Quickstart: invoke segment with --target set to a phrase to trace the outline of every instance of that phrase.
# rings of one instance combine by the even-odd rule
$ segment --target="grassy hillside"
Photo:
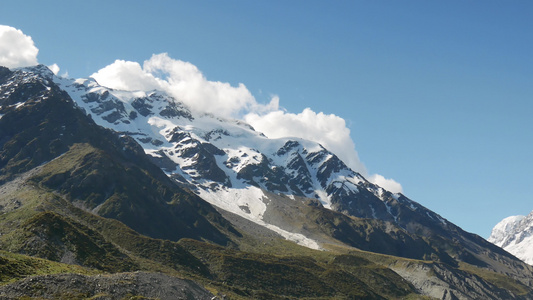
[[[42,264],[28,268],[28,264],[18,263],[6,269],[20,271],[4,272],[3,282],[13,281],[32,275],[72,272],[86,274],[135,271],[161,272],[174,276],[189,278],[200,283],[216,294],[224,294],[233,299],[301,299],[399,299],[424,299],[413,285],[392,270],[406,264],[422,266],[437,264],[433,262],[407,259],[367,252],[344,246],[330,246],[327,251],[312,250],[281,239],[271,238],[265,239],[247,234],[233,235],[231,243],[224,246],[193,239],[182,239],[175,241],[153,238],[140,234],[117,220],[99,216],[77,206],[65,196],[36,181],[36,178],[47,178],[49,168],[43,167],[28,175],[27,180],[19,183],[18,188],[2,195],[3,212],[0,216],[0,247],[13,253],[23,253],[48,260],[31,259]],[[523,295],[529,291],[528,287],[516,281],[509,280],[506,276],[465,264],[458,270],[473,274],[498,287]],[[50,261],[62,261],[70,264],[55,263]],[[10,206],[15,199],[18,205]],[[437,278],[437,273],[428,275]]]
[[[90,196],[105,192],[105,188],[89,194],[76,194],[78,187],[84,185],[76,177],[85,178],[90,177],[85,160],[91,165],[105,160],[99,158],[101,151],[89,145],[77,144],[60,157],[20,175],[16,179],[3,185],[0,200],[2,207],[0,218],[0,248],[14,253],[21,253],[48,260],[34,260],[42,264],[34,267],[35,263],[4,263],[8,271],[4,272],[2,282],[10,282],[32,275],[62,273],[68,272],[85,274],[139,271],[161,272],[174,276],[190,278],[209,288],[213,293],[227,295],[235,299],[326,299],[396,299],[400,298],[424,299],[413,285],[392,270],[405,262],[421,266],[436,264],[431,262],[407,259],[361,251],[350,247],[332,246],[326,251],[312,250],[278,238],[265,239],[244,233],[236,233],[231,225],[225,226],[217,225],[221,232],[226,232],[229,241],[217,246],[207,239],[191,239],[183,236],[175,241],[150,237],[139,233],[115,218],[104,217],[93,213],[95,208],[84,204],[84,199],[97,199]],[[474,275],[497,287],[509,290],[519,295],[525,295],[530,288],[499,274],[465,264],[459,271]],[[325,230],[336,230],[342,223],[333,218],[318,218],[330,226],[324,226]],[[111,184],[124,184],[121,190],[140,192],[137,188],[144,183],[131,184],[118,181]],[[174,195],[161,205],[168,208],[183,203]],[[124,196],[121,201],[134,206],[138,200]],[[70,174],[60,181],[61,174]],[[116,169],[126,172],[120,164]],[[440,274],[429,274],[437,278]],[[112,169],[107,163],[107,170]],[[156,187],[157,181],[152,179]]]
[[[28,185],[13,194],[21,203],[21,207],[0,216],[0,226],[3,233],[0,237],[0,246],[11,251],[48,259],[52,261],[67,261],[72,265],[58,264],[48,261],[50,268],[35,268],[17,272],[5,272],[3,282],[12,281],[28,275],[51,274],[59,272],[55,270],[61,266],[61,272],[87,273],[96,272],[153,271],[194,279],[210,287],[214,291],[240,298],[258,298],[267,299],[279,297],[299,298],[304,297],[315,298],[336,296],[375,299],[405,296],[415,292],[413,288],[399,276],[390,270],[367,261],[343,264],[325,252],[317,251],[293,256],[292,252],[309,251],[285,241],[276,241],[270,248],[287,249],[283,256],[264,253],[245,252],[191,239],[182,239],[178,242],[147,237],[138,233],[116,220],[100,217],[78,208],[55,194],[44,191],[37,193],[38,187]],[[385,290],[378,288],[382,282],[367,282],[370,277],[378,277],[393,287]],[[246,239],[235,237],[235,244],[242,243],[244,248],[253,248],[251,238]],[[39,204],[33,197],[39,194]],[[342,271],[338,266],[347,266]],[[39,262],[47,261],[34,259]]]
[[[52,261],[24,255],[11,253],[6,251],[0,250],[0,285],[14,282],[29,276],[53,274],[62,274],[71,273],[89,275],[101,274],[103,271],[83,267],[76,265],[60,263]]]

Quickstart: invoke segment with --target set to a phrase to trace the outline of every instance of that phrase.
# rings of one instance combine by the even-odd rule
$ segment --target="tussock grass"
[[[61,263],[14,253],[0,250],[0,283],[1,285],[17,281],[17,280],[25,278],[29,276],[53,274],[68,273],[73,273],[87,275],[95,275],[103,272],[95,269],[86,268],[81,266]]]

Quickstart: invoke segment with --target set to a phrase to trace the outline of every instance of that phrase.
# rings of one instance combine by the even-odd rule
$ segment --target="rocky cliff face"
[[[95,297],[102,299],[125,299],[129,298],[150,299],[181,299],[196,300],[219,299],[204,288],[194,282],[160,274],[152,273],[136,272],[134,273],[123,273],[104,276],[100,275],[88,276],[72,274],[51,275],[34,277],[0,287],[0,297],[7,299],[18,299],[31,295],[45,299],[85,299]]]
[[[403,263],[396,263],[390,266],[390,268],[405,278],[414,285],[417,289],[425,291],[428,296],[438,299],[460,299],[464,300],[473,299],[516,299],[517,296],[504,289],[499,288],[484,281],[481,277],[462,271],[455,270],[444,264],[415,264],[401,262]],[[435,276],[427,276],[431,274]]]

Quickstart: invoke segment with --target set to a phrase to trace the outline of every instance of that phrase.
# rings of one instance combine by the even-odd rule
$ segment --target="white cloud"
[[[60,67],[56,64],[54,63],[53,65],[47,66],[56,76],[59,73],[60,69]]]
[[[355,149],[355,145],[350,136],[350,130],[346,127],[346,123],[344,119],[333,114],[316,113],[308,107],[298,114],[288,113],[281,110],[274,111],[261,115],[254,112],[247,114],[243,119],[257,130],[264,133],[270,138],[291,137],[298,137],[314,141],[319,143],[329,150],[334,153],[349,166],[360,173],[366,174],[366,169],[359,159]]]
[[[26,35],[20,30],[10,26],[0,25],[0,66],[4,66],[9,68],[13,68],[33,66],[38,64],[37,57],[39,50],[35,45],[32,38],[30,36]],[[47,67],[56,75],[57,75],[60,69],[58,65],[55,63]]]
[[[333,114],[316,113],[308,107],[298,114],[288,113],[279,109],[263,114],[251,112],[244,116],[244,120],[256,129],[271,138],[292,137],[298,137],[314,141],[322,144],[325,148],[334,153],[351,168],[365,177],[371,182],[378,185],[391,192],[395,193],[402,192],[402,185],[392,179],[387,179],[381,175],[377,174],[369,174],[365,166],[360,160],[353,141],[350,135],[350,129],[346,127],[346,123],[344,119]],[[278,103],[279,99],[273,99],[273,102]]]
[[[279,108],[279,96],[273,96],[269,104],[259,104],[242,82],[237,86],[232,86],[228,83],[207,80],[200,70],[191,63],[173,59],[167,53],[154,55],[142,65],[136,62],[118,60],[95,73],[91,76],[101,84],[110,88],[134,91],[139,90],[149,91],[155,89],[163,90],[196,111],[212,113],[224,117],[236,118],[240,116],[257,130],[272,138],[287,137],[298,137],[318,142],[335,154],[351,168],[364,176],[372,182],[392,192],[401,192],[401,185],[392,179],[387,179],[378,174],[369,175],[366,168],[359,158],[353,141],[350,136],[350,131],[344,119],[333,114],[316,113],[308,107],[298,114],[286,112]]]
[[[91,76],[100,84],[110,88],[122,90],[146,90],[160,89],[162,88],[159,83],[153,75],[143,70],[139,63],[135,62],[121,60],[117,60],[113,63],[105,67],[92,75]]]
[[[401,184],[392,179],[388,179],[381,175],[378,174],[368,175],[367,180],[393,193],[399,193],[403,192],[403,188],[402,188]]]
[[[241,111],[258,105],[252,95],[241,82],[236,88],[228,83],[207,80],[198,68],[191,63],[173,59],[164,53],[154,55],[141,66],[135,62],[119,60],[91,75],[96,80],[101,84],[111,88],[127,90],[145,90],[160,89],[165,91],[194,110],[211,113],[226,117],[237,117]]]
[[[224,116],[229,116],[236,117],[241,110],[245,110],[256,103],[255,99],[245,86],[240,82],[236,88],[227,83],[207,80],[197,67],[190,63],[170,58],[166,53],[157,55],[153,55],[151,59],[144,62],[144,70],[154,74],[163,74],[168,76],[166,80],[162,80],[162,84],[171,94],[185,102],[193,109],[218,114]]]
[[[31,37],[24,34],[21,30],[8,26],[0,25],[0,65],[10,68],[32,66],[37,64],[37,56],[39,49],[35,46]]]

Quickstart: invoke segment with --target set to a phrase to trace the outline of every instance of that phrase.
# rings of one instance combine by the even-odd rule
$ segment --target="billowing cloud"
[[[402,185],[392,179],[388,179],[378,174],[369,174],[365,166],[360,160],[353,141],[350,135],[350,129],[347,127],[344,119],[333,114],[325,114],[321,112],[317,113],[308,107],[298,114],[288,113],[279,109],[263,114],[251,112],[244,116],[244,120],[256,129],[271,138],[292,137],[298,137],[314,141],[322,144],[325,148],[334,153],[351,168],[361,174],[371,182],[380,186],[391,192],[395,193],[402,192]]]
[[[236,116],[243,110],[248,108],[256,103],[255,99],[242,82],[236,87],[231,86],[230,84],[217,81],[208,81],[198,69],[197,67],[190,63],[172,59],[166,54],[153,55],[152,58],[144,63],[144,69],[152,73],[161,73],[167,75],[168,79],[162,82],[166,90],[179,99],[183,99],[191,108],[206,111],[224,116]]]
[[[257,104],[254,97],[242,83],[235,87],[227,83],[207,80],[198,68],[191,63],[173,59],[163,52],[163,54],[153,55],[149,60],[145,61],[142,68],[139,63],[119,60],[91,75],[99,83],[110,88],[129,90],[147,90],[158,89],[163,90],[189,106],[192,110],[211,113],[226,117],[237,117],[241,111],[248,109]]]
[[[156,78],[152,74],[145,72],[139,63],[135,62],[121,60],[117,60],[113,63],[105,67],[92,75],[91,76],[100,84],[109,88],[132,91],[139,90],[147,91],[157,89],[162,89],[162,87]]]
[[[278,96],[273,96],[269,104],[259,104],[242,82],[236,86],[217,81],[209,81],[196,66],[188,62],[172,59],[167,53],[154,55],[142,65],[136,62],[118,60],[95,73],[91,76],[101,84],[110,88],[133,91],[138,90],[148,91],[156,89],[165,91],[194,110],[231,118],[242,118],[257,130],[272,138],[289,137],[298,137],[318,142],[335,154],[351,168],[364,176],[370,181],[379,185],[392,192],[401,192],[401,185],[392,179],[387,179],[377,174],[369,175],[366,168],[359,158],[353,141],[350,136],[350,131],[344,119],[333,114],[316,113],[308,107],[298,114],[286,112],[280,108]]]
[[[245,115],[244,120],[256,129],[271,138],[290,137],[298,137],[314,141],[319,143],[329,150],[334,153],[349,166],[362,174],[366,174],[366,169],[359,159],[355,149],[355,145],[350,136],[350,130],[346,127],[346,123],[344,119],[333,114],[325,114],[321,112],[317,113],[308,107],[298,114],[288,113],[281,110],[274,111],[261,115],[253,112]]]
[[[372,174],[367,177],[367,180],[393,193],[399,193],[403,192],[403,190],[401,184],[392,179],[388,179],[381,175],[377,174]]]
[[[59,73],[60,69],[60,67],[56,64],[55,63],[49,66],[47,66],[56,76]]]
[[[31,37],[24,34],[21,30],[8,26],[0,25],[0,65],[10,68],[32,66],[37,64],[37,56],[39,49],[35,46]]]

